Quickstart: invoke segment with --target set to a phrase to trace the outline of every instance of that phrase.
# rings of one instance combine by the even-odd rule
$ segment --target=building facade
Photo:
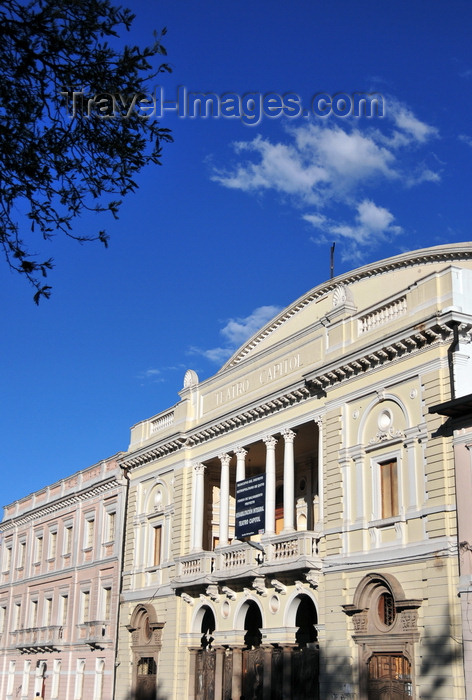
[[[355,700],[465,699],[456,508],[457,503],[452,436],[434,437],[444,419],[427,408],[452,399],[454,386],[463,394],[472,393],[472,244],[458,244],[417,251],[369,265],[318,286],[290,305],[242,346],[216,374],[201,383],[193,370],[187,371],[177,405],[132,427],[129,450],[119,460],[129,482],[117,664],[116,700],[176,700],[285,699]],[[242,494],[259,483],[263,488],[256,498],[242,509]],[[263,515],[263,525],[251,536],[241,537],[241,527],[250,527]]]
[[[122,522],[125,508],[126,486],[116,455],[7,506],[0,527],[2,542],[0,553],[1,570],[0,595],[0,698],[7,700],[28,699],[39,696],[48,700],[111,700],[113,694],[122,544]]]

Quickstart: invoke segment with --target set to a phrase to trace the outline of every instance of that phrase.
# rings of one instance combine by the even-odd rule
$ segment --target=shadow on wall
[[[439,632],[432,633],[432,627],[427,628],[422,636],[416,661],[417,677],[417,695],[431,700],[445,698],[445,685],[452,689],[454,684],[453,667],[457,664],[461,665],[462,651],[461,640],[451,635],[451,627],[445,622]],[[320,650],[320,672],[319,695],[320,700],[354,700],[360,697],[357,685],[357,657],[356,652],[351,655],[339,653],[330,653],[328,649]],[[129,693],[125,700],[169,700],[167,695],[161,692],[158,687],[137,693]],[[291,700],[297,700],[298,696],[295,684]],[[224,696],[223,700],[239,700],[241,699]],[[279,691],[277,698],[283,698]],[[253,700],[251,697],[243,700]]]
[[[426,629],[420,643],[420,649],[421,661],[419,673],[422,680],[422,696],[431,699],[445,697],[443,687],[448,682],[452,691],[453,682],[453,667],[462,667],[462,640],[452,635],[452,627],[446,623],[442,627],[439,633],[432,633],[432,628]]]
[[[155,689],[151,690],[147,691],[147,690],[135,693],[131,692],[126,696],[126,700],[168,700],[168,696],[163,694],[159,690],[159,686]]]

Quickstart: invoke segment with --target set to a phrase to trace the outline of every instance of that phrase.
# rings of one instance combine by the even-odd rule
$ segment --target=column
[[[192,526],[192,531],[193,535],[192,540],[192,551],[201,551],[203,547],[203,527],[204,505],[204,472],[206,468],[202,463],[193,465],[194,475],[194,489]]]
[[[266,436],[263,440],[266,446],[266,487],[265,510],[265,534],[270,535],[275,534],[275,507],[276,485],[276,476],[275,447],[278,441],[272,436]]]
[[[224,667],[224,657],[225,649],[222,647],[216,647],[215,670],[214,696],[214,700],[223,700],[223,689]]]
[[[282,432],[284,439],[284,476],[283,493],[284,515],[284,532],[291,532],[295,531],[294,522],[294,441],[296,434],[294,431],[287,429]]]
[[[233,657],[232,658],[232,698],[239,700],[242,694],[242,647],[234,646],[232,648]]]
[[[282,696],[283,700],[290,700],[291,696],[292,688],[292,658],[293,646],[283,645],[283,669],[282,692]]]
[[[189,670],[189,681],[188,690],[187,694],[188,700],[195,700],[196,679],[197,663],[197,655],[200,649],[194,648],[189,648],[190,659]]]
[[[315,422],[318,428],[318,484],[319,506],[319,519],[321,523],[323,521],[324,511],[324,501],[323,494],[324,484],[323,461],[323,436],[322,421],[321,417],[315,418]]]
[[[236,456],[237,460],[236,469],[236,482],[238,482],[245,479],[245,458],[248,453],[244,448],[238,447],[235,451]]]
[[[271,700],[272,694],[272,646],[263,646],[263,682],[263,700]]]
[[[222,454],[218,457],[221,463],[220,490],[220,512],[219,535],[219,546],[227,546],[229,538],[229,470],[230,456],[227,454]]]

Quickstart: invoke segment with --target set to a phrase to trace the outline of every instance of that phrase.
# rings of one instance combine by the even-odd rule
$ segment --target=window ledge
[[[388,518],[375,520],[369,523],[368,527],[374,527],[378,528],[389,527],[401,522],[401,517],[399,515]]]

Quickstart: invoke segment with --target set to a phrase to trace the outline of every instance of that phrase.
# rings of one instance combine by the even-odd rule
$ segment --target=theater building
[[[459,584],[455,478],[452,436],[435,437],[444,419],[428,410],[432,406],[472,392],[472,244],[456,244],[417,251],[371,264],[317,286],[290,305],[242,346],[215,375],[204,381],[188,369],[177,405],[132,427],[129,451],[119,460],[129,484],[117,670],[116,700],[128,698],[174,700],[305,699],[405,700],[425,698],[461,699],[465,697]]]
[[[460,699],[465,697],[459,584],[456,498],[452,436],[435,437],[444,418],[427,410],[432,406],[472,392],[472,244],[456,244],[417,251],[371,264],[321,284],[296,300],[242,346],[216,374],[203,382],[188,369],[178,404],[132,427],[129,451],[119,460],[129,483],[117,669],[116,699],[214,700],[285,699],[406,700],[424,698]]]
[[[122,541],[122,519],[124,515],[126,487],[116,455],[6,506],[0,529],[1,538],[0,559],[0,697],[5,700],[29,699],[38,697],[50,700],[110,700],[113,695]]]

